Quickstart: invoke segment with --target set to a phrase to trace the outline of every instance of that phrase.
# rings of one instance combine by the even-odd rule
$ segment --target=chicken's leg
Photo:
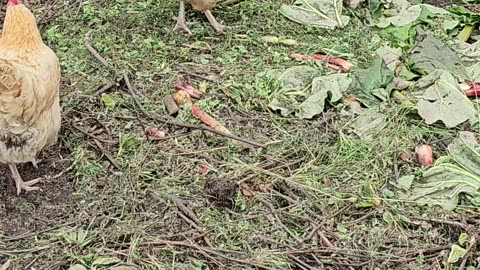
[[[209,10],[204,11],[204,12],[211,25],[217,32],[222,33],[224,32],[224,28],[225,28],[223,25],[219,24],[213,15],[210,10]]]
[[[38,187],[33,187],[31,186],[40,182],[41,178],[38,178],[30,181],[24,182],[20,175],[16,166],[17,165],[13,163],[9,163],[11,164],[8,164],[14,178],[17,191],[17,195],[19,195],[20,194],[22,189],[26,191],[34,191],[36,190],[40,191],[42,190]]]
[[[173,30],[176,31],[180,30],[184,30],[186,32],[190,35],[192,35],[192,33],[186,24],[185,13],[185,4],[183,0],[180,0],[180,4],[179,13],[177,18],[177,22]]]

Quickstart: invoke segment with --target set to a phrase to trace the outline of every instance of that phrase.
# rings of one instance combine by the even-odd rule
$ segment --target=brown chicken
[[[225,27],[217,22],[215,18],[211,12],[211,9],[215,7],[220,0],[180,0],[180,4],[179,13],[177,19],[177,23],[174,29],[175,31],[182,30],[186,31],[190,35],[192,34],[190,30],[186,24],[185,13],[185,2],[192,4],[193,9],[205,13],[205,14],[211,25],[216,31],[222,33]]]
[[[4,21],[4,26],[0,40],[0,163],[8,164],[14,178],[18,195],[23,190],[27,191],[42,190],[32,185],[38,183],[40,179],[24,182],[15,164],[31,162],[36,168],[36,156],[42,149],[56,143],[61,123],[61,112],[59,101],[60,67],[58,58],[52,50],[43,43],[40,33],[37,27],[35,17],[19,0],[9,0]]]

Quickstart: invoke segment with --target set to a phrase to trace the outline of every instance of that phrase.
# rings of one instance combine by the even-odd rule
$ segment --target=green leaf
[[[116,104],[114,100],[108,95],[104,93],[103,93],[101,97],[101,99],[104,104],[107,108],[111,108],[115,107],[115,103]]]
[[[458,55],[451,49],[433,36],[428,35],[413,48],[408,56],[408,60],[411,64],[411,69],[421,74],[426,75],[431,73],[438,69],[446,70],[463,82],[468,77],[467,72]]]
[[[114,264],[120,262],[120,259],[119,259],[115,257],[101,257],[97,258],[92,262],[92,266],[105,266]]]
[[[301,118],[309,119],[324,111],[325,101],[333,103],[337,102],[341,99],[342,95],[348,88],[351,82],[347,74],[335,74],[313,78],[319,71],[309,67],[295,67],[289,69],[278,77],[283,86],[282,90],[272,95],[274,97],[268,106],[273,110],[279,110],[284,117],[292,113]]]
[[[309,119],[316,115],[321,113],[324,109],[325,103],[325,99],[332,103],[338,102],[342,97],[342,93],[346,91],[350,85],[351,81],[347,76],[347,74],[334,74],[325,76],[314,78],[312,84],[312,94],[303,102],[299,106],[300,111],[298,112],[297,116],[302,118]]]
[[[474,117],[475,113],[473,105],[463,93],[454,78],[448,71],[442,70],[436,70],[427,76],[422,78],[416,83],[416,87],[420,89],[424,89],[424,94],[418,99],[417,107],[419,115],[424,119],[427,124],[432,124],[438,121],[443,122],[447,128],[452,128]]]
[[[340,224],[338,224],[337,227],[337,231],[343,234],[345,234],[349,231],[348,230],[344,225]]]
[[[386,67],[383,59],[377,58],[372,63],[369,68],[357,70],[352,73],[352,78],[353,78],[351,90],[356,96],[358,101],[367,106],[371,106],[376,104],[381,101],[385,101],[389,99],[390,91],[386,89],[387,85],[394,79],[394,73]]]
[[[458,5],[459,6],[454,6],[447,9],[450,13],[454,14],[455,16],[461,23],[466,24],[475,24],[479,22],[480,22],[480,14],[478,13],[474,13],[462,6]]]
[[[458,241],[460,245],[464,246],[464,244],[468,241],[469,235],[466,233],[461,233],[459,236]]]
[[[439,158],[434,166],[423,174],[423,182],[414,185],[410,193],[401,197],[410,201],[416,201],[422,204],[434,204],[442,206],[444,209],[451,210],[455,209],[458,202],[458,197],[463,193],[467,194],[472,201],[476,197],[480,196],[480,176],[478,173],[480,166],[480,157],[479,148],[477,142],[471,140],[473,135],[462,132],[448,147],[448,151],[449,155]]]
[[[342,28],[346,26],[349,21],[349,16],[342,16],[343,0],[298,0],[292,5],[281,5],[280,12],[287,18],[298,23],[329,29]]]
[[[389,26],[402,27],[417,21],[418,20],[424,20],[430,17],[434,17],[439,16],[446,15],[450,14],[446,10],[439,8],[426,4],[417,4],[419,5],[414,5],[407,8],[403,7],[397,15],[381,19],[379,23],[378,22],[376,26],[380,28],[384,28]]]
[[[449,264],[453,264],[458,262],[459,260],[463,258],[463,257],[466,253],[466,249],[463,248],[457,245],[453,244],[447,261]]]

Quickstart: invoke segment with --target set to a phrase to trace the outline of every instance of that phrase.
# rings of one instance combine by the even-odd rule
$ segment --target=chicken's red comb
[[[8,0],[8,1],[7,5],[10,6],[15,6],[21,4],[21,0]]]

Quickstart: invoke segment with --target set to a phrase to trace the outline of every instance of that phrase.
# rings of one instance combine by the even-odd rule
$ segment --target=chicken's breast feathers
[[[37,119],[41,113],[49,109],[58,95],[58,86],[59,82],[48,80],[57,80],[51,77],[53,76],[41,78],[33,68],[17,64],[15,65],[8,61],[0,59],[0,128],[6,128],[5,124],[12,126],[31,126]],[[40,83],[39,79],[45,80]]]

